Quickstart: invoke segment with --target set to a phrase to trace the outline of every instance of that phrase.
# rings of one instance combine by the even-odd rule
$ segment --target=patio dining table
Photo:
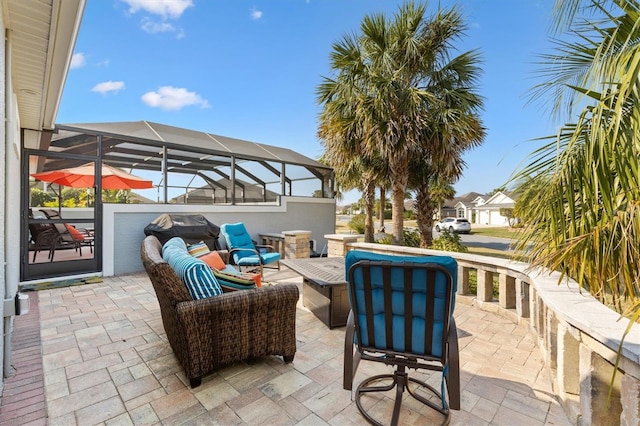
[[[343,257],[321,257],[317,258],[291,259],[282,260],[281,263],[303,277],[303,304],[329,328],[345,326],[350,309],[345,276],[345,266]]]

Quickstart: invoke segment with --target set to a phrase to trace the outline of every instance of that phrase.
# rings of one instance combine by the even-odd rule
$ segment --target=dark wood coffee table
[[[345,326],[350,308],[347,291],[345,275],[344,257],[319,257],[321,258],[298,259],[287,259],[280,262],[303,277],[303,305],[316,315],[329,328]]]

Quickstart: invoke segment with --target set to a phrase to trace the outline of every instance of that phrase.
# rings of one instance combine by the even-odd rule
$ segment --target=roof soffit
[[[9,39],[12,83],[17,100],[21,127],[36,130],[53,129],[57,112],[70,63],[86,0],[42,0],[36,1],[6,0],[3,10]]]

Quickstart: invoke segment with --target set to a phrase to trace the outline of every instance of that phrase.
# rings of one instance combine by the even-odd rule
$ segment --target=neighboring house
[[[448,217],[467,218],[471,223],[472,219],[472,210],[476,205],[478,203],[482,203],[487,196],[474,192],[470,192],[446,201],[440,209],[440,216],[433,219],[440,219]]]
[[[474,192],[470,192],[447,201],[441,208],[439,212],[439,218],[437,211],[434,220],[448,217],[465,218],[472,223],[499,226],[509,226],[508,218],[500,214],[500,209],[505,208],[509,208],[513,209],[515,204],[515,197],[512,192],[504,191],[499,191],[491,196]]]
[[[473,218],[475,219],[472,223],[499,226],[509,226],[509,222],[506,216],[501,215],[501,209],[508,208],[513,209],[516,201],[513,193],[505,191],[498,191],[485,201],[480,199],[476,200],[475,206],[471,209]]]

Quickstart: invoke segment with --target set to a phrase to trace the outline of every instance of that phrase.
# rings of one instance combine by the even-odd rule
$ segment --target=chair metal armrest
[[[255,246],[258,250],[257,251],[259,252],[259,249],[262,248],[266,248],[267,250],[267,252],[274,252],[276,251],[274,246],[265,244],[255,244]]]
[[[354,344],[355,326],[353,310],[350,310],[346,325],[344,347],[343,374],[343,389],[348,390],[353,390],[353,379],[355,376],[361,358],[360,353],[357,349]]]
[[[230,256],[232,256],[234,252],[245,251],[250,252],[258,256],[258,260],[260,265],[262,265],[262,256],[261,258],[260,253],[258,250],[246,248],[234,248],[230,250],[229,251]]]
[[[449,397],[449,404],[451,409],[456,410],[460,410],[460,381],[459,358],[459,349],[456,323],[452,316],[449,326],[448,341],[448,355],[449,367],[445,377],[447,385],[447,389]]]

